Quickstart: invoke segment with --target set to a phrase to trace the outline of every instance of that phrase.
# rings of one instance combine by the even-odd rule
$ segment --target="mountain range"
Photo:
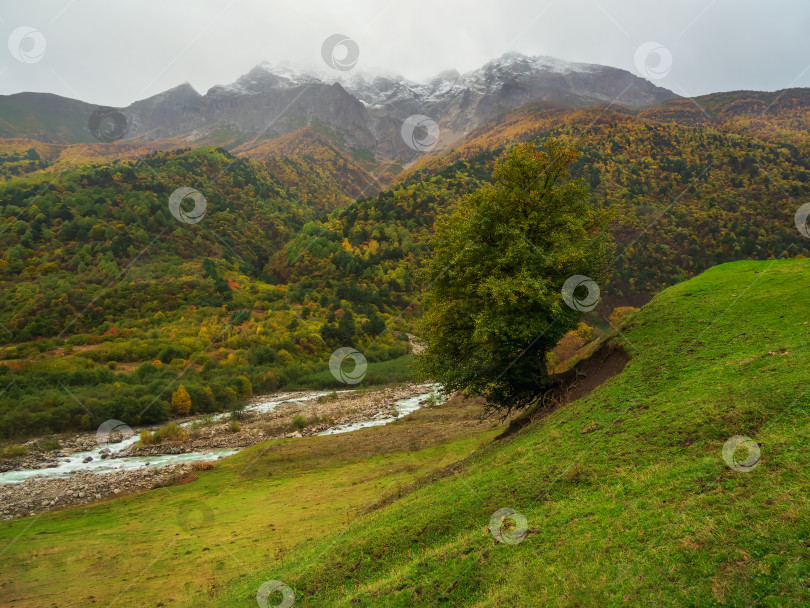
[[[471,72],[445,71],[421,83],[400,76],[358,73],[338,78],[300,71],[263,62],[231,84],[214,86],[203,95],[186,83],[123,108],[115,108],[127,125],[109,139],[145,144],[168,140],[178,145],[218,145],[245,153],[265,142],[306,127],[318,130],[341,148],[360,156],[369,155],[378,161],[411,161],[426,151],[447,149],[485,122],[507,111],[532,103],[543,102],[572,106],[612,103],[635,108],[650,106],[679,98],[674,93],[618,68],[509,53]],[[21,137],[62,144],[97,142],[88,124],[97,105],[45,93],[21,93],[0,97],[0,137]],[[416,132],[414,141],[407,143],[402,134],[403,124],[412,116],[422,117],[412,122],[434,129],[433,133]]]
[[[257,159],[302,202],[327,210],[360,198],[373,196],[441,158],[462,160],[535,132],[578,121],[584,111],[588,116],[585,127],[608,117],[631,117],[644,125],[667,124],[714,129],[803,145],[810,128],[810,89],[789,89],[771,92],[737,91],[685,98],[624,70],[545,57],[508,53],[466,74],[451,69],[419,83],[396,74],[353,72],[325,73],[262,62],[231,84],[217,85],[200,95],[188,82],[123,108],[110,108],[46,93],[24,92],[0,97],[0,179],[40,171],[63,171],[76,166],[139,159],[153,152],[216,145],[241,158]],[[520,132],[511,132],[514,124],[520,124]]]

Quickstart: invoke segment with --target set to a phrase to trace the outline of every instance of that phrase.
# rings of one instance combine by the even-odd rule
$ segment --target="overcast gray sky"
[[[363,0],[352,2],[337,0],[136,0],[0,0],[0,37],[10,43],[0,46],[0,94],[28,91],[46,91],[96,103],[122,106],[188,81],[202,94],[213,85],[231,82],[261,61],[326,68],[321,58],[321,44],[331,34],[342,33],[358,42],[360,53],[355,70],[396,72],[417,80],[449,68],[469,71],[508,51],[548,55],[569,60],[609,65],[640,73],[634,59],[638,47],[652,41],[668,50],[672,58],[671,70],[655,83],[687,96],[736,89],[774,90],[791,86],[810,86],[810,0]]]

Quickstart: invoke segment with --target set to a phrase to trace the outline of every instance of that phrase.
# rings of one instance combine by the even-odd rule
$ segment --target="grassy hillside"
[[[295,589],[297,606],[769,606],[794,606],[810,602],[810,476],[806,470],[810,453],[810,374],[808,260],[728,263],[669,289],[628,320],[617,341],[633,356],[623,373],[584,398],[548,415],[515,436],[484,447],[444,478],[417,488],[392,504],[315,539],[303,541],[280,563],[267,564],[217,597],[221,606],[251,606],[263,580],[278,579]],[[529,535],[519,544],[496,543],[488,528],[491,515],[500,508],[513,508],[527,517]],[[725,441],[742,434],[761,444],[761,461],[750,473],[731,469],[720,455]]]
[[[456,401],[419,412],[392,425],[339,436],[284,440],[251,447],[186,483],[88,507],[3,523],[0,527],[0,605],[256,606],[256,592],[265,580],[281,580],[296,590],[295,606],[795,606],[810,601],[810,478],[806,469],[810,452],[809,308],[810,260],[727,263],[662,293],[624,325],[616,342],[633,355],[624,372],[586,397],[535,421],[513,437],[489,443],[497,431],[477,421],[479,409]],[[750,473],[730,469],[721,456],[722,445],[733,435],[746,435],[761,444],[761,461]],[[519,544],[496,543],[488,527],[491,515],[500,508],[512,508],[526,516],[529,535]]]
[[[251,447],[219,463],[214,470],[200,471],[196,480],[178,480],[180,484],[90,506],[0,524],[0,605],[24,607],[146,606],[215,606],[223,588],[234,580],[245,580],[270,564],[281,566],[293,546],[310,542],[352,523],[366,506],[383,497],[393,497],[418,477],[463,458],[497,433],[491,421],[480,421],[480,407],[456,402],[420,411],[391,425],[340,435],[276,441]]]

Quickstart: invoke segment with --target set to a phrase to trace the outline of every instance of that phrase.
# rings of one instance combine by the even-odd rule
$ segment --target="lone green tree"
[[[424,312],[418,330],[427,348],[417,357],[418,372],[442,384],[448,392],[463,390],[485,397],[488,407],[505,413],[531,405],[552,383],[545,366],[545,355],[567,331],[575,329],[582,314],[565,303],[562,293],[563,284],[573,275],[584,275],[598,282],[603,279],[612,248],[607,236],[608,212],[589,200],[589,191],[581,180],[570,178],[569,169],[579,156],[574,144],[550,138],[543,150],[530,143],[516,145],[493,171],[494,182],[461,201],[452,214],[438,221],[432,242],[434,252],[423,273],[427,286],[422,302]]]

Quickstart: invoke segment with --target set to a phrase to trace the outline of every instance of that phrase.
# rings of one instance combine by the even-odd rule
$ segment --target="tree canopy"
[[[603,278],[612,251],[606,233],[609,213],[589,200],[589,191],[582,180],[570,178],[569,169],[579,156],[576,147],[564,140],[549,140],[544,150],[532,143],[518,144],[495,166],[493,184],[484,186],[460,202],[452,214],[437,221],[433,241],[434,253],[423,273],[428,286],[423,299],[424,312],[419,329],[427,347],[416,363],[421,373],[444,385],[448,392],[463,390],[485,396],[490,408],[507,411],[528,406],[549,383],[544,356],[566,332],[576,327],[582,313],[565,304],[561,293],[564,282],[573,275],[585,275],[597,281]]]

